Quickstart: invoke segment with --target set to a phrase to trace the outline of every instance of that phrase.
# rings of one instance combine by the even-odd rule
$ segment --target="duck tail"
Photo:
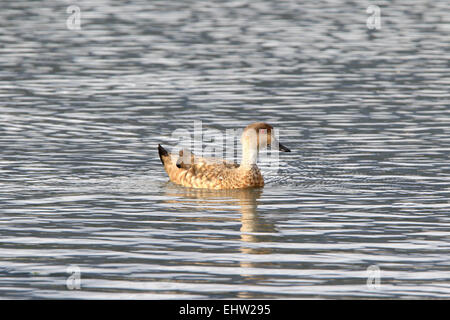
[[[160,159],[162,164],[164,165],[164,158],[168,157],[169,155],[166,149],[164,149],[159,143],[158,146],[158,150]]]

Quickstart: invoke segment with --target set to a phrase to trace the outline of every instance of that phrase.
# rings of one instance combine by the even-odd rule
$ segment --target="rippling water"
[[[0,298],[378,298],[450,298],[450,64],[450,6],[448,1],[380,1],[381,30],[369,30],[366,24],[368,2],[310,1],[301,4],[296,1],[123,1],[5,1],[0,12]],[[216,191],[184,189],[170,183],[160,164],[156,145],[173,146],[172,132],[178,128],[193,130],[194,120],[202,122],[204,130],[242,128],[252,121],[267,121],[280,129],[280,140],[294,152],[280,155],[280,170],[275,174],[265,169],[266,187],[260,190]],[[67,28],[67,6],[76,5],[81,9],[81,31]],[[368,268],[379,270],[380,286],[376,285]],[[69,290],[79,274],[70,270],[79,270],[81,289]]]

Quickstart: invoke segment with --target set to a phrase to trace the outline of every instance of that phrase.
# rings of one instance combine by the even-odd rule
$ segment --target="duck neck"
[[[254,166],[256,166],[258,156],[258,152],[257,148],[252,148],[248,146],[244,145],[243,144],[242,157],[240,168],[250,168]]]

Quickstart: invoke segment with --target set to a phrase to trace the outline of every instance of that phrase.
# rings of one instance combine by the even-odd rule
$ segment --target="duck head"
[[[286,152],[290,152],[290,150],[279,142],[275,137],[274,130],[272,126],[266,123],[262,122],[257,122],[249,125],[244,129],[241,140],[244,147],[255,149],[258,151],[266,148],[270,145],[273,146],[277,146],[279,151]]]
[[[286,152],[290,152],[290,150],[279,142],[276,138],[274,134],[274,130],[272,126],[266,123],[262,122],[257,122],[249,125],[245,128],[242,134],[241,140],[243,148],[243,156],[242,163],[245,165],[251,165],[256,163],[257,157],[259,151],[266,148],[270,145],[273,147],[275,146],[279,151]]]

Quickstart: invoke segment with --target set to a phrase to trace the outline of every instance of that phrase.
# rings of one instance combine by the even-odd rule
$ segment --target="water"
[[[367,30],[368,2],[313,1],[302,4],[292,1],[234,1],[230,2],[192,1],[161,2],[137,1],[12,1],[3,3],[0,13],[0,155],[0,298],[145,298],[158,299],[215,298],[450,298],[450,78],[449,1],[381,1],[381,30]],[[175,144],[171,136],[176,128],[193,130],[194,120],[202,122],[204,130],[242,128],[254,121],[265,121],[279,128],[281,141],[294,152],[280,154],[280,169],[275,176],[266,171],[266,187],[260,190],[214,191],[187,189],[170,184],[155,150],[158,142],[169,148]],[[66,8],[73,3],[81,9],[81,30],[68,29]],[[375,281],[378,269],[380,284]]]

